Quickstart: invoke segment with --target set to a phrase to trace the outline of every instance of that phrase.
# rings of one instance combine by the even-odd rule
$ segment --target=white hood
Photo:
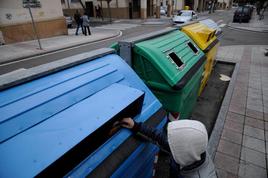
[[[191,164],[201,159],[200,155],[204,152],[206,151],[208,140],[208,136],[207,131],[205,127],[201,122],[192,120],[179,120],[177,121],[169,122],[167,132],[168,137],[168,141],[173,157],[176,162],[177,163],[181,165],[181,168]]]

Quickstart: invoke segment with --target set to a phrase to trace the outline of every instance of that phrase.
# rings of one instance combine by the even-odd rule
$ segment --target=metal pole
[[[42,48],[39,37],[37,33],[36,27],[33,17],[31,10],[29,0],[28,3],[28,7],[32,22],[33,26],[34,33],[36,38],[37,38],[39,46],[39,49],[42,50]]]
[[[69,0],[67,0],[68,8],[69,10],[70,8],[70,4]],[[80,2],[81,4],[81,1]],[[82,5],[82,7],[83,7],[83,6]]]
[[[112,23],[111,14],[110,4],[110,0],[107,1],[109,14],[109,19],[110,23]]]
[[[103,7],[102,0],[100,1],[101,3],[101,12],[100,10],[102,21],[104,21],[103,12]]]

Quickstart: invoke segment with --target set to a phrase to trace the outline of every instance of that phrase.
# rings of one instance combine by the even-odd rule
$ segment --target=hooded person
[[[170,157],[170,177],[183,178],[217,178],[214,165],[209,155],[206,150],[208,142],[208,136],[207,131],[205,127],[201,122],[193,120],[181,120],[169,122],[167,129],[167,135],[159,130],[151,128],[147,126],[142,123],[138,123],[130,118],[124,118],[121,122],[122,126],[130,129],[134,132],[141,135],[152,142],[158,145],[162,151],[169,153]]]

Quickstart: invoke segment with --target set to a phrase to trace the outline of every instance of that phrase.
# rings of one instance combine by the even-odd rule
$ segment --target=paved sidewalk
[[[0,64],[12,61],[37,55],[45,54],[46,53],[55,51],[88,43],[91,43],[97,41],[108,39],[122,35],[121,34],[120,30],[103,29],[92,27],[90,27],[92,35],[88,36],[85,36],[81,34],[81,28],[80,31],[80,35],[76,36],[75,33],[75,29],[69,29],[68,31],[69,35],[65,35],[53,37],[49,38],[41,39],[41,44],[43,49],[41,51],[39,48],[37,40],[28,41],[22,42],[6,45],[0,46],[0,54],[1,52],[0,60]]]
[[[268,47],[268,46],[229,46],[225,47],[220,47],[217,58],[224,61],[238,63],[237,73],[232,75],[235,79],[231,97],[227,107],[227,115],[220,119],[223,121],[221,127],[223,128],[214,161],[220,178],[234,177],[247,178],[267,178],[268,154],[268,57],[264,57],[264,49]]]
[[[241,30],[245,30],[259,32],[263,32],[268,33],[268,11],[265,11],[264,15],[264,19],[260,20],[257,18],[259,18],[254,11],[252,17],[252,18],[249,23],[229,23],[228,26],[230,28]]]

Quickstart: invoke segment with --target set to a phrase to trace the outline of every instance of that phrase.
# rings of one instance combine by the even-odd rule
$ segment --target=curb
[[[240,67],[240,63],[222,61],[222,62],[227,63],[231,63],[235,64],[235,67],[232,76],[231,80],[227,89],[223,100],[215,123],[209,139],[208,146],[207,150],[213,161],[216,154],[217,149],[221,136],[224,125],[228,111],[229,106],[231,101],[231,99],[237,78],[238,72]],[[217,60],[220,61],[222,60]]]
[[[98,40],[94,40],[89,42],[84,42],[77,44],[75,44],[68,46],[56,49],[54,49],[46,51],[41,51],[38,53],[27,55],[24,56],[11,59],[7,59],[7,60],[1,62],[0,60],[0,65],[6,64],[8,63],[17,61],[33,57],[40,55],[42,55],[49,54],[54,52],[68,49],[81,46],[84,45],[92,43],[99,42],[110,39],[114,38],[119,37],[122,35],[122,31],[119,30],[116,35],[114,35],[110,37],[103,38]]]
[[[237,27],[232,26],[228,24],[227,27],[234,30],[245,31],[251,32],[262,33],[268,33],[268,29],[266,30],[254,30],[248,29]]]

